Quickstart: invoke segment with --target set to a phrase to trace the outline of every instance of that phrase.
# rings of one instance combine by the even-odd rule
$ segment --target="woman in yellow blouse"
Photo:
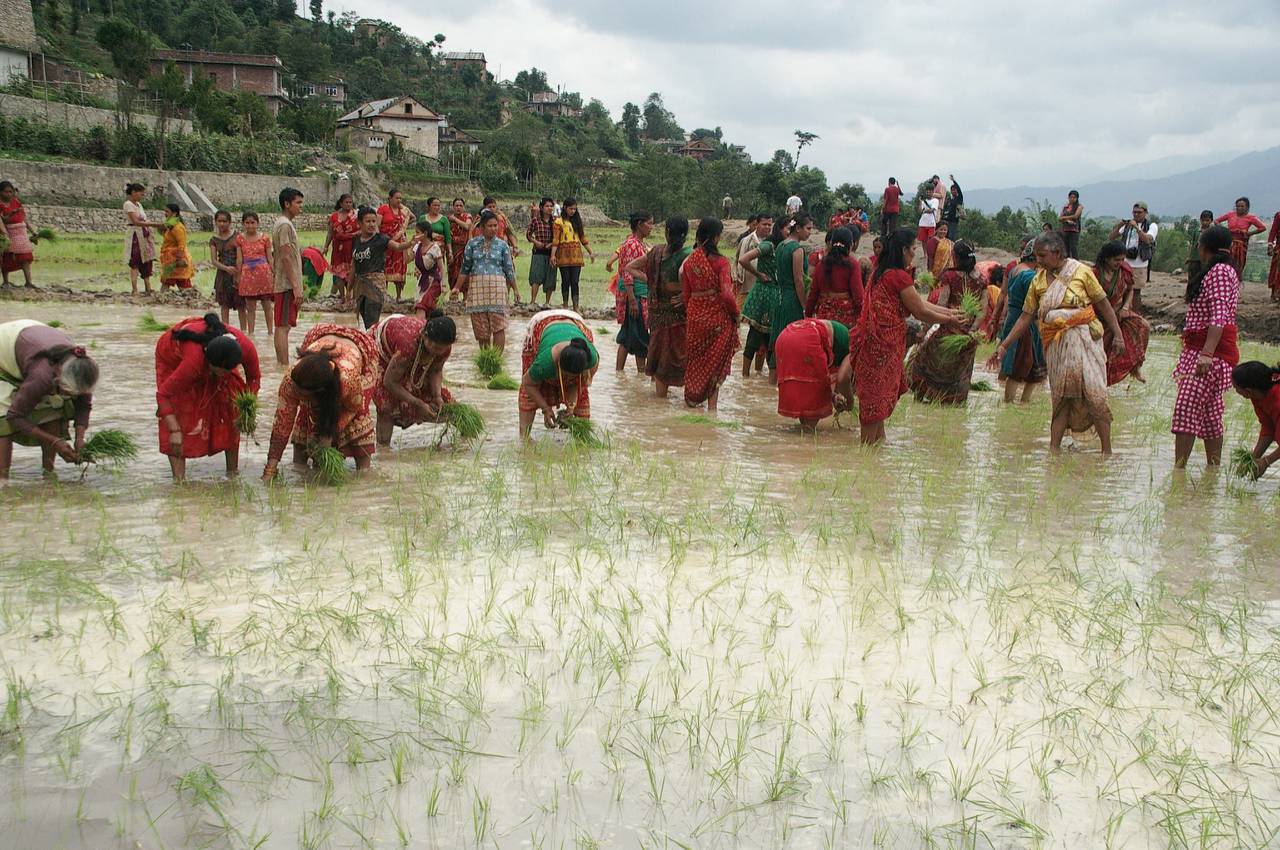
[[[562,305],[568,307],[572,295],[572,307],[576,312],[579,308],[579,280],[584,263],[583,250],[594,264],[594,259],[575,198],[566,198],[563,203],[562,215],[554,222],[551,261],[552,269],[560,269]]]

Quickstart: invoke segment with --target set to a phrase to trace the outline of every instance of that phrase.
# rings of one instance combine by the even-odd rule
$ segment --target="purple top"
[[[21,372],[22,383],[12,396],[6,418],[15,431],[28,435],[35,426],[27,417],[41,400],[58,392],[57,369],[46,357],[40,356],[42,352],[59,345],[72,346],[72,341],[58,329],[42,325],[34,325],[19,332],[15,345],[15,359]],[[92,396],[88,394],[73,398],[76,427],[87,427],[92,405]]]

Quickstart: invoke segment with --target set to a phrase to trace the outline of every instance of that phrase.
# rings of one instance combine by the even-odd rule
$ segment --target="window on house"
[[[404,114],[412,114],[412,104],[406,103],[404,106]]]
[[[326,86],[326,92],[328,96],[333,97],[338,96],[338,90],[336,86]]]

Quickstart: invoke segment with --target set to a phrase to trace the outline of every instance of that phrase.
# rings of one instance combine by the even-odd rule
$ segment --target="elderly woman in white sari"
[[[1111,414],[1107,399],[1106,353],[1103,346],[1104,326],[1113,336],[1112,351],[1123,354],[1124,342],[1115,313],[1104,290],[1088,265],[1066,257],[1065,243],[1060,234],[1048,231],[1035,239],[1035,254],[1039,268],[1026,296],[1023,313],[993,356],[992,362],[1001,361],[1007,348],[1025,334],[1034,319],[1039,323],[1052,397],[1051,451],[1060,452],[1062,438],[1068,428],[1077,433],[1096,429],[1104,456],[1111,453]]]

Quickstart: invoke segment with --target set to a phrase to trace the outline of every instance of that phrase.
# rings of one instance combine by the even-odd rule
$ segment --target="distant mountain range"
[[[1067,191],[1078,188],[1088,216],[1122,216],[1130,211],[1134,201],[1145,200],[1153,214],[1161,217],[1194,216],[1206,208],[1220,214],[1230,210],[1236,197],[1250,196],[1254,213],[1269,223],[1271,215],[1280,207],[1280,145],[1263,151],[1248,153],[1227,161],[1164,177],[1141,179],[1110,179],[1073,186],[1022,186],[1000,189],[965,189],[966,206],[992,213],[1007,205],[1015,209],[1025,206],[1029,198],[1041,203],[1046,198],[1056,205],[1064,204]]]

